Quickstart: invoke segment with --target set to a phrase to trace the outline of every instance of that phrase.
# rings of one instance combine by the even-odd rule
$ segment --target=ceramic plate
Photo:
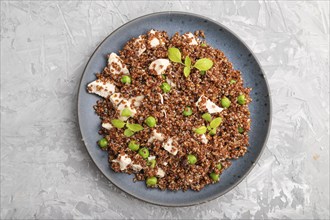
[[[251,51],[237,36],[226,27],[208,18],[197,15],[180,12],[162,12],[160,13],[150,14],[133,20],[123,25],[113,32],[98,46],[88,62],[81,79],[78,98],[78,113],[80,129],[86,148],[95,164],[108,179],[119,188],[131,195],[137,198],[154,204],[168,206],[187,206],[202,203],[216,198],[224,194],[233,188],[244,179],[254,166],[261,154],[266,142],[270,127],[271,113],[271,103],[268,86],[264,75],[260,65]],[[251,130],[249,134],[250,140],[248,150],[244,157],[233,161],[232,166],[223,172],[220,182],[216,184],[212,184],[207,186],[199,192],[189,190],[185,192],[179,191],[175,192],[167,190],[163,191],[156,189],[148,189],[143,181],[133,182],[134,175],[113,172],[109,166],[107,152],[100,150],[96,143],[101,137],[98,133],[100,126],[100,120],[94,111],[93,106],[100,97],[86,93],[86,85],[90,82],[96,80],[95,73],[101,72],[107,63],[106,55],[112,52],[118,52],[129,39],[145,33],[151,29],[164,30],[171,36],[176,32],[182,33],[198,30],[204,30],[208,44],[223,51],[226,56],[233,64],[234,68],[241,71],[244,79],[244,86],[252,88],[251,96],[253,100],[249,107],[251,114]]]

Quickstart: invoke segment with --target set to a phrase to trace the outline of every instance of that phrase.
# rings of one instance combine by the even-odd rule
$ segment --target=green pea
[[[155,177],[148,177],[146,180],[146,184],[148,187],[153,186],[155,186],[157,183],[157,178]]]
[[[246,96],[242,94],[237,97],[237,101],[240,105],[244,105],[246,102],[245,97]]]
[[[244,133],[244,128],[242,127],[238,127],[238,131],[240,134]]]
[[[206,73],[206,71],[200,71],[200,75],[205,75]]]
[[[208,122],[210,122],[212,120],[212,116],[208,113],[204,113],[202,116],[202,118]]]
[[[103,138],[99,140],[98,143],[101,148],[106,148],[108,144],[108,140],[107,142],[106,138]]]
[[[171,86],[167,83],[162,83],[161,88],[162,89],[164,93],[166,93],[170,92],[171,88]]]
[[[190,164],[194,164],[198,161],[197,160],[196,156],[195,156],[191,154],[190,153],[187,157],[189,165]]]
[[[189,116],[193,114],[193,112],[191,108],[192,107],[186,107],[183,112],[184,117],[185,116]]]
[[[212,136],[216,135],[217,130],[216,132],[217,128],[212,128],[210,132],[208,133]]]
[[[138,151],[140,146],[138,143],[137,144],[135,140],[131,140],[128,145],[129,149],[133,150],[134,151]]]
[[[122,77],[121,80],[122,83],[131,84],[131,77],[126,75]]]
[[[233,79],[231,79],[230,82],[230,84],[235,84],[237,81]]]
[[[121,113],[121,116],[130,117],[132,113],[130,110],[131,109],[125,108],[124,108]]]
[[[147,165],[151,167],[152,168],[154,168],[156,165],[156,160],[154,159],[150,160],[148,160]]]
[[[222,169],[222,164],[220,163],[216,165],[216,168],[220,170]]]
[[[214,181],[219,181],[219,174],[217,174],[213,172],[210,174],[211,179]]]
[[[152,116],[151,116],[147,117],[147,119],[145,121],[146,124],[150,127],[155,127],[156,125],[156,119]]]
[[[145,159],[149,157],[149,150],[146,148],[142,148],[138,151],[139,155],[141,155],[143,159]]]
[[[227,108],[230,106],[231,102],[227,97],[225,97],[221,99],[221,103],[222,107]]]

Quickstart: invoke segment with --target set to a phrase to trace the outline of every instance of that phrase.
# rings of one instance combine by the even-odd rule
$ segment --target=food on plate
[[[87,91],[101,97],[93,108],[100,118],[100,129],[99,134],[103,136],[98,142],[98,146],[108,153],[110,167],[116,172],[135,173],[135,181],[145,181],[147,187],[174,190],[186,190],[190,189],[198,191],[209,184],[221,182],[221,173],[231,165],[231,160],[239,158],[245,154],[249,143],[250,117],[248,105],[251,101],[249,94],[251,89],[243,87],[243,81],[240,71],[234,69],[232,65],[223,52],[207,44],[203,31],[198,31],[181,35],[177,33],[171,37],[164,31],[150,30],[149,32],[129,40],[119,53],[111,52],[108,56],[108,63],[102,72],[96,74],[97,79],[87,85]]]

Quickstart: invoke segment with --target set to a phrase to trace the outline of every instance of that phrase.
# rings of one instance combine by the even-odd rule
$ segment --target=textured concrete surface
[[[107,1],[93,2],[85,1],[63,2],[50,1],[42,2],[31,1],[17,2],[1,1],[1,219],[62,219],[81,218],[85,219],[162,218],[240,218],[329,219],[329,1],[301,1],[295,2],[273,1],[223,2],[191,1],[124,1]],[[273,103],[273,124],[267,147],[258,164],[249,176],[238,187],[219,199],[198,206],[182,208],[164,208],[141,202],[122,192],[108,182],[96,168],[85,151],[79,132],[76,115],[76,103],[78,83],[87,60],[97,45],[113,30],[122,24],[141,15],[162,10],[178,10],[200,13],[218,21],[229,27],[245,41],[256,54],[264,69],[270,84]]]

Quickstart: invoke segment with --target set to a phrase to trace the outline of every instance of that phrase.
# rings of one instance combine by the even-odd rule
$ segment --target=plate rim
[[[149,203],[155,205],[165,207],[186,207],[198,205],[212,201],[219,198],[235,188],[237,186],[248,176],[258,162],[266,147],[271,129],[272,121],[272,99],[270,87],[264,71],[260,62],[251,49],[240,37],[226,26],[219,22],[203,15],[188,12],[178,11],[161,11],[143,15],[135,18],[121,25],[115,29],[109,34],[99,43],[90,56],[82,72],[78,88],[77,99],[77,115],[80,135],[81,135],[85,148],[89,156],[95,165],[102,174],[104,176],[114,185],[122,191],[131,196],[141,201]],[[132,194],[120,186],[116,184],[106,175],[105,175],[92,156],[83,138],[80,120],[80,89],[82,85],[82,81],[85,74],[87,68],[90,62],[94,55],[98,50],[103,43],[116,32],[128,24],[133,23],[141,19],[161,15],[165,15],[173,14],[182,15],[186,15],[203,19],[212,22],[216,24],[220,27],[224,29],[237,38],[247,49],[256,61],[264,78],[266,87],[268,92],[269,100],[269,121],[266,136],[261,149],[254,162],[244,175],[239,178],[235,184],[233,184],[227,189],[209,199],[205,199],[202,201],[193,202],[186,204],[180,204],[170,205],[166,203],[151,201],[147,199],[141,198],[137,196]]]

